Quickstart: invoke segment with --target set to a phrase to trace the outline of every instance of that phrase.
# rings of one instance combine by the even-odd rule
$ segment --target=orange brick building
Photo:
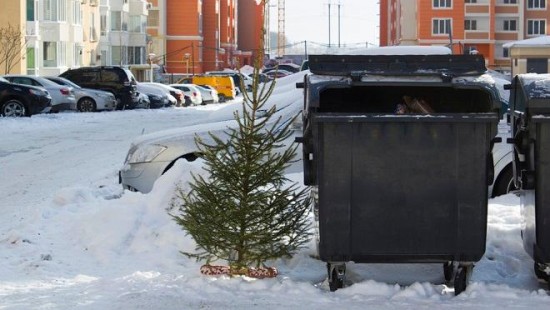
[[[502,45],[509,42],[547,34],[547,21],[550,17],[550,11],[546,0],[398,0],[380,0],[380,45],[443,45],[452,46],[453,53],[465,53],[476,52],[485,56],[487,67],[495,69],[507,70],[511,67],[508,52]]]
[[[242,65],[251,63],[255,48],[259,47],[260,38],[255,34],[260,34],[263,24],[264,4],[258,4],[256,0],[150,0],[151,6],[148,21],[149,53],[155,55],[153,59],[158,64],[164,64],[167,72],[172,73],[184,73],[193,74],[226,68],[235,68]],[[242,30],[243,36],[239,37]]]

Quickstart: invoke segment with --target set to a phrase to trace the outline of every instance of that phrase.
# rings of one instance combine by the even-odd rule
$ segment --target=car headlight
[[[127,163],[133,164],[138,163],[150,162],[158,156],[168,148],[162,145],[150,144],[152,145],[147,145],[136,147],[129,152],[127,159]]]

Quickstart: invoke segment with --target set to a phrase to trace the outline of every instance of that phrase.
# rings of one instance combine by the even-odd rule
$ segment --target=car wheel
[[[504,168],[498,176],[496,181],[493,187],[492,197],[503,195],[511,192],[517,189],[513,181],[513,166],[510,164]]]
[[[123,103],[121,98],[117,97],[116,98],[116,110],[123,110],[125,109],[125,105]]]
[[[95,112],[97,109],[95,101],[93,99],[89,98],[85,97],[87,98],[83,98],[78,102],[77,107],[78,111],[83,112]]]
[[[2,103],[1,114],[2,116],[11,117],[19,117],[28,116],[27,111],[25,105],[20,100],[14,99],[9,99],[11,100],[7,100],[3,105]]]
[[[221,94],[219,96],[219,103],[223,103],[227,100],[226,99],[225,95]]]

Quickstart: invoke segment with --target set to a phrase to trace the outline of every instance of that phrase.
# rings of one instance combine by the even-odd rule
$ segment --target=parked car
[[[234,99],[237,94],[237,88],[232,77],[228,75],[196,75],[192,77],[192,84],[199,85],[208,85],[216,89],[217,93],[218,91],[219,102],[224,102],[227,100]],[[181,80],[177,83],[183,83]]]
[[[150,103],[149,96],[146,94],[142,93],[138,93],[138,99],[137,103],[134,108],[139,109],[149,109],[150,107]]]
[[[205,87],[200,85],[196,85],[197,88],[201,93],[203,100],[203,104],[213,103],[217,103],[219,102],[219,98],[218,93],[214,88],[210,87]]]
[[[285,77],[290,75],[294,73],[284,70],[272,70],[264,73],[269,79],[273,80],[279,78]]]
[[[186,106],[185,103],[184,93],[180,90],[172,87],[165,84],[154,82],[141,82],[140,84],[153,86],[163,90],[165,92],[172,95],[177,101],[176,106],[180,107],[181,106]]]
[[[190,97],[189,96],[184,94],[184,106],[188,106],[187,107],[192,105],[192,101]]]
[[[170,94],[160,88],[156,86],[148,85],[141,83],[137,83],[137,89],[140,94],[142,93],[148,96],[150,103],[150,108],[159,108],[166,107],[172,105],[169,98]]]
[[[190,97],[193,106],[194,105],[199,105],[203,104],[203,100],[202,95],[199,89],[193,84],[170,84],[169,86],[173,87],[180,90],[186,95]]]
[[[6,117],[17,117],[30,116],[36,114],[49,112],[51,108],[51,97],[47,90],[37,87],[26,85],[14,84],[2,77],[0,77],[0,115]]]
[[[112,111],[116,109],[116,98],[112,93],[105,91],[87,88],[83,88],[69,80],[61,77],[51,76],[46,76],[45,78],[54,82],[60,85],[64,85],[70,87],[72,87],[76,98],[76,110],[82,112],[92,112],[106,110]]]
[[[203,124],[199,126],[191,126],[172,129],[139,136],[132,142],[123,166],[119,172],[119,181],[124,189],[146,193],[150,192],[156,180],[170,169],[174,165],[177,160],[183,159],[189,161],[195,161],[200,155],[195,142],[195,136],[197,135],[206,142],[211,140],[209,133],[212,133],[223,139],[224,133],[228,126],[236,126],[236,121],[230,116],[225,120],[213,121],[206,131]],[[274,122],[281,117],[281,126],[289,121],[295,119],[298,123],[301,118],[293,118],[301,112],[301,104],[289,104],[281,107],[270,119],[270,123]],[[293,141],[294,137],[289,140],[289,144]]]
[[[136,81],[131,71],[125,68],[117,66],[98,66],[96,67],[82,67],[65,71],[60,76],[72,81],[73,82],[82,87],[102,90],[111,92],[115,95],[117,102],[117,108],[118,110],[134,108],[138,102],[138,96],[136,86]]]
[[[68,110],[76,110],[76,100],[73,88],[64,85],[60,85],[40,76],[22,75],[10,74],[3,77],[12,83],[40,87],[41,87],[47,90],[52,98],[51,103],[52,107],[50,112],[58,112]]]
[[[284,70],[289,72],[294,73],[301,71],[301,66],[296,64],[290,63],[286,63],[284,64],[280,64],[273,67],[266,68],[261,72],[265,73],[276,70]]]
[[[209,71],[204,74],[206,75],[229,76],[233,79],[235,87],[236,87],[238,91],[251,91],[252,89],[252,79],[251,79],[247,76],[235,70],[231,70],[227,69],[228,70],[218,71]],[[243,84],[245,85],[241,85],[241,81]],[[193,82],[195,83],[193,84],[199,84],[197,83]],[[239,92],[237,92],[238,96]]]

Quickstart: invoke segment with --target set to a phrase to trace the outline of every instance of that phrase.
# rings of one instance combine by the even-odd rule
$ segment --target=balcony
[[[147,1],[143,0],[130,0],[129,5],[129,14],[132,15],[142,15],[147,16],[148,14]]]

